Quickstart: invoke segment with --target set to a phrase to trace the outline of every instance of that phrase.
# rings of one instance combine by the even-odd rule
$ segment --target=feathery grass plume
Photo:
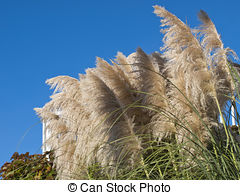
[[[122,108],[123,108],[132,104],[136,101],[136,99],[133,95],[133,87],[132,87],[128,77],[127,77],[118,64],[114,64],[114,66],[110,65],[109,63],[104,60],[100,58],[97,58],[97,66],[95,70],[94,69],[95,72],[104,82],[113,92],[118,100]],[[130,116],[131,117],[135,116],[133,112]],[[128,109],[127,112],[128,114],[131,109]]]
[[[84,135],[80,136],[78,141],[78,145],[76,150],[81,159],[89,159],[82,164],[91,164],[93,159],[101,164],[106,166],[113,165],[120,162],[120,160],[127,159],[124,155],[128,154],[129,160],[131,160],[130,155],[137,155],[141,147],[137,138],[134,133],[134,126],[133,119],[128,117],[127,114],[124,113],[120,103],[113,91],[107,86],[103,80],[98,77],[95,70],[88,70],[86,73],[86,78],[82,82],[82,86],[81,88],[85,93],[82,94],[82,101],[86,103],[86,108],[90,111],[89,120],[84,122],[86,125],[91,126],[87,129],[82,129]],[[124,144],[120,143],[125,137]],[[85,147],[86,151],[82,151],[82,147]],[[89,98],[89,94],[91,94],[91,98]]]
[[[218,95],[218,99],[220,103],[222,109],[225,103],[228,99],[225,94],[230,94],[232,93],[234,89],[233,88],[234,86],[230,71],[230,68],[228,64],[228,56],[231,52],[235,57],[236,55],[233,51],[228,48],[224,48],[224,46],[217,31],[215,26],[205,11],[201,10],[198,15],[199,19],[201,20],[202,24],[199,29],[194,30],[202,37],[201,40],[202,47],[204,48],[204,53],[206,57],[208,64],[208,66],[212,73],[213,78],[211,79],[214,81],[216,89]]]
[[[115,61],[123,71],[127,77],[128,77],[130,82],[131,82],[131,81],[130,77],[131,79],[133,75],[132,73],[132,69],[131,65],[127,59],[127,58],[122,52],[118,52],[116,57]],[[132,82],[131,84],[133,84]]]
[[[143,127],[150,122],[150,118],[139,106],[142,101],[138,95],[137,91],[136,93],[136,89],[131,83],[131,79],[134,79],[128,76],[129,73],[124,72],[127,70],[129,71],[129,69],[123,68],[121,67],[125,65],[118,64],[112,61],[113,65],[111,65],[105,61],[100,58],[97,58],[97,66],[95,70],[96,73],[114,93],[119,102],[120,105],[122,109],[125,113],[127,117],[133,119],[135,126],[134,131],[137,135],[138,134],[146,133],[146,128]]]
[[[208,71],[206,62],[202,48],[196,37],[192,34],[191,29],[178,18],[174,15],[170,13],[162,7],[158,6],[154,6],[154,13],[161,17],[162,26],[166,28],[160,31],[165,34],[163,40],[165,46],[161,49],[164,51],[163,55],[166,60],[166,69],[169,80],[175,85],[170,85],[168,91],[169,102],[171,103],[172,111],[180,121],[186,121],[187,128],[190,129],[199,136],[201,141],[205,141],[207,133],[205,128],[202,127],[202,122],[199,117],[207,121],[207,119],[205,111],[207,106],[206,98],[209,96],[214,96],[214,86],[210,81],[211,75]],[[178,138],[180,142],[186,142],[186,137],[190,137],[189,132],[180,127],[184,124],[180,124],[176,130]],[[196,109],[199,113],[201,110],[200,117],[196,113]]]
[[[45,105],[42,109],[35,109],[41,117],[46,127],[50,132],[50,138],[46,142],[54,152],[56,157],[55,160],[56,167],[58,171],[58,176],[63,179],[62,175],[69,175],[73,166],[73,157],[74,151],[76,147],[76,138],[78,130],[81,120],[86,113],[80,103],[80,98],[81,96],[79,88],[79,80],[66,76],[60,76],[47,80],[47,83],[53,88],[55,87],[54,95],[50,97],[53,99]],[[48,115],[56,116],[51,119]]]
[[[168,99],[166,95],[166,80],[161,76],[164,66],[163,62],[164,62],[163,58],[158,54],[156,53],[152,55],[148,55],[139,47],[133,57],[132,54],[132,63],[135,68],[136,72],[138,75],[137,80],[138,84],[139,98],[141,98],[142,105],[145,107],[146,114],[151,118],[149,127],[154,137],[160,140],[166,136],[169,132],[174,133],[173,123],[165,113],[168,109]]]
[[[123,71],[126,76],[131,84],[131,85],[133,88],[133,90],[137,91],[139,88],[138,78],[139,76],[138,72],[136,71],[137,67],[135,61],[136,56],[136,52],[131,54],[127,57],[120,52],[118,52],[116,57],[115,61]],[[134,96],[138,96],[139,93],[133,93]]]
[[[160,74],[165,74],[164,69],[164,60],[160,53],[156,52],[149,56],[139,47],[136,52],[131,54],[127,58],[120,53],[117,57],[117,61],[123,65],[128,64],[131,66],[127,66],[128,73],[131,72],[129,81],[130,79],[133,83],[133,88],[137,91],[134,95],[141,100],[141,104],[143,108],[142,116],[140,116],[140,120],[148,121],[149,123],[148,127],[145,128],[149,130],[143,132],[146,134],[153,134],[159,140],[169,133],[168,130],[172,133],[173,127],[172,129],[173,122],[161,112],[157,112],[155,111],[163,110],[167,109],[167,99],[165,90],[166,88],[166,82],[164,78]],[[135,115],[137,119],[140,115]],[[156,108],[150,108],[154,106]],[[163,130],[164,132],[160,131]]]
[[[143,101],[142,99],[143,104],[153,105],[157,106],[161,108],[166,108],[167,104],[166,102],[165,91],[165,83],[164,78],[163,78],[159,75],[159,67],[151,61],[151,58],[140,48],[138,48],[136,53],[135,62],[135,63],[138,68],[139,78],[139,82],[141,83],[139,91],[144,92],[142,93],[143,97]]]
[[[209,69],[212,74],[212,80],[215,86],[217,97],[217,101],[218,99],[217,106],[215,103],[215,109],[213,110],[218,110],[217,114],[214,115],[217,119],[219,111],[222,118],[222,113],[226,108],[226,102],[234,97],[234,91],[238,90],[238,85],[236,85],[236,76],[233,71],[238,72],[236,68],[230,63],[228,59],[230,55],[237,59],[236,53],[232,50],[228,48],[224,48],[224,46],[217,31],[215,26],[207,14],[207,13],[202,10],[198,14],[200,21],[201,19],[202,24],[199,29],[194,30],[201,36],[201,43],[204,50],[205,55],[207,59]],[[229,140],[229,137],[226,126],[224,121],[225,134]]]

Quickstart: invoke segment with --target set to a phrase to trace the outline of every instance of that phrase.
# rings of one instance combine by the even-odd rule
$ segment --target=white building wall
[[[42,153],[44,154],[46,152],[51,150],[50,146],[47,144],[48,138],[49,140],[51,135],[50,132],[46,127],[46,123],[43,123],[42,126]]]

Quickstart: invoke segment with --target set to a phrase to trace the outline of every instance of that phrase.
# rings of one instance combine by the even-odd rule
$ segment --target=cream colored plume
[[[224,48],[224,46],[222,42],[215,26],[209,17],[207,13],[202,10],[201,10],[198,15],[199,19],[201,20],[203,24],[197,29],[195,30],[201,37],[201,41],[202,47],[203,47],[205,52],[204,52],[207,59],[209,69],[211,70],[213,77],[212,79],[215,84],[216,89],[221,106],[222,105],[223,105],[227,98],[226,98],[225,94],[229,94],[233,92],[234,88],[233,80],[230,72],[230,68],[228,64],[228,56],[231,52],[234,55],[236,55],[233,51],[228,48]]]
[[[154,13],[163,18],[161,21],[163,29],[164,37],[163,39],[164,45],[162,49],[164,51],[163,56],[166,60],[165,67],[172,85],[169,86],[168,93],[170,104],[170,109],[180,121],[185,121],[186,128],[192,129],[193,133],[200,135],[205,134],[206,129],[202,128],[200,117],[196,113],[195,109],[201,110],[200,116],[205,119],[207,104],[207,97],[215,95],[214,86],[210,81],[211,79],[211,75],[207,68],[206,59],[204,55],[204,52],[198,40],[192,33],[191,29],[178,18],[160,6],[154,6]],[[189,136],[189,133],[184,129],[176,127],[177,136],[183,141]],[[179,124],[181,127],[183,124]]]

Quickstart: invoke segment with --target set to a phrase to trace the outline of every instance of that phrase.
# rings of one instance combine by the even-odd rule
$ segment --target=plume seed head
[[[200,10],[198,14],[198,18],[199,18],[201,22],[206,23],[212,22],[211,21],[211,20],[208,15],[204,10]]]

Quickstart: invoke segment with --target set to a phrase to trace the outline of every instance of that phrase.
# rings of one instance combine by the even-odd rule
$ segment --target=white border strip
[[[130,194],[130,193],[143,195],[148,194],[160,194],[158,193],[178,195],[182,194],[186,195],[211,194],[238,194],[239,192],[240,182],[235,180],[227,181],[229,180],[222,181],[206,180],[196,181],[188,180],[190,181],[182,180],[169,180],[165,181],[155,180],[141,180],[143,181],[133,180],[122,181],[120,180],[103,180],[99,181],[87,180],[76,180],[68,181],[64,180],[58,181],[55,180],[53,181],[6,181],[2,180],[0,183],[0,194],[21,194],[28,195],[59,194],[57,195],[66,194],[107,194],[109,193],[114,194]]]

